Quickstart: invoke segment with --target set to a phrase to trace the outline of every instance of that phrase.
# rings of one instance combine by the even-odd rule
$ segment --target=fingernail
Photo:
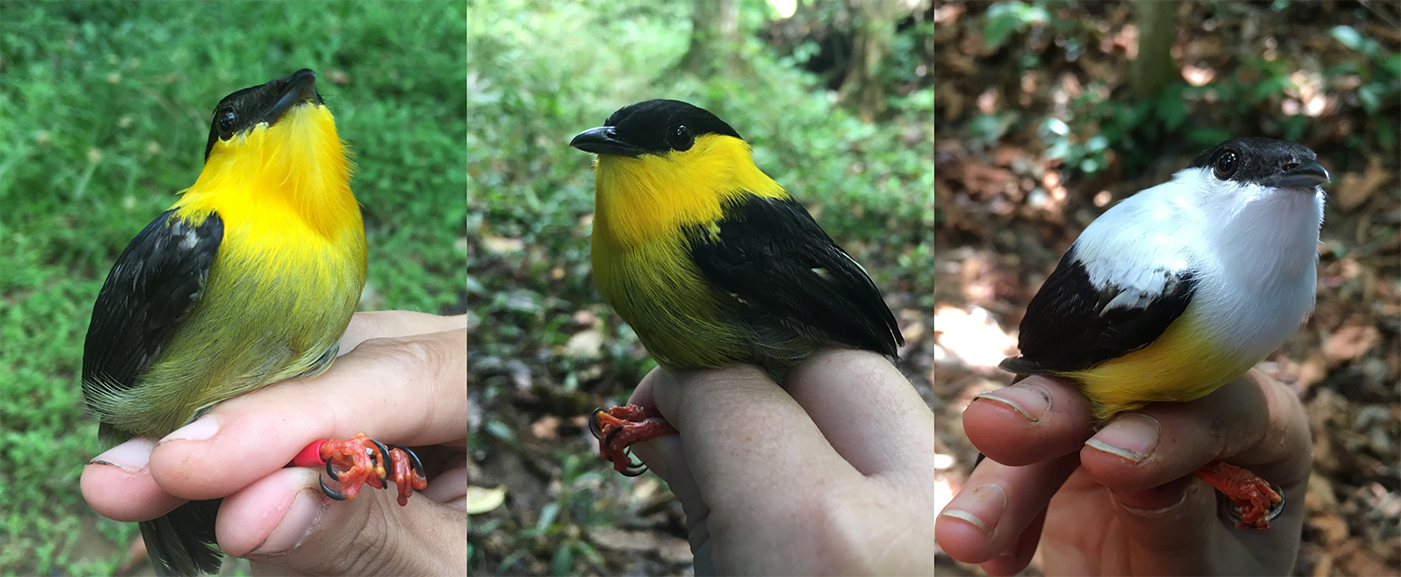
[[[958,500],[959,509],[946,509],[939,515],[960,519],[973,525],[988,536],[992,536],[1006,506],[1006,494],[1000,486],[993,484],[984,484],[963,492],[959,495]]]
[[[1193,491],[1196,487],[1190,482],[1191,476],[1143,491],[1119,492],[1111,492],[1115,500],[1127,511],[1139,516],[1149,517],[1160,516],[1183,504],[1187,501],[1188,491]]]
[[[109,465],[117,467],[129,473],[135,473],[146,467],[149,461],[150,455],[156,444],[149,439],[143,437],[130,440],[104,452],[90,460],[89,464]]]
[[[219,424],[213,415],[206,415],[187,425],[176,430],[160,440],[161,443],[177,440],[204,440],[210,438],[219,431]]]
[[[288,553],[299,546],[315,529],[325,510],[326,504],[318,495],[310,490],[301,490],[296,493],[292,502],[281,520],[267,538],[249,554],[262,555],[276,555]]]
[[[974,399],[985,399],[1006,404],[1015,410],[1030,422],[1037,422],[1050,407],[1051,399],[1047,390],[1038,385],[1017,384],[1015,385],[975,396]]]
[[[1153,453],[1159,441],[1161,426],[1154,418],[1138,413],[1130,413],[1121,416],[1111,422],[1102,430],[1089,439],[1085,444],[1098,450],[1119,456],[1134,462],[1141,462]]]

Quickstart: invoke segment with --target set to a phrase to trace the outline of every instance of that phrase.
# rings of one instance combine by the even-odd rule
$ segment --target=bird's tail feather
[[[153,567],[157,574],[176,576],[218,573],[222,562],[222,554],[215,545],[215,520],[221,499],[198,501],[190,501],[164,516],[153,520],[140,522],[139,526]]]

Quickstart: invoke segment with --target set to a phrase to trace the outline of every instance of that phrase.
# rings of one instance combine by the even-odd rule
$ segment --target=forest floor
[[[1305,406],[1313,433],[1313,471],[1308,485],[1303,542],[1293,571],[1294,575],[1377,575],[1401,573],[1400,392],[1401,220],[1396,133],[1401,126],[1394,81],[1369,111],[1346,72],[1348,63],[1369,66],[1364,56],[1339,41],[1343,24],[1374,40],[1382,53],[1396,55],[1401,38],[1396,26],[1365,21],[1368,15],[1330,3],[1277,12],[1252,4],[1182,4],[1174,54],[1190,84],[1180,129],[1161,133],[1136,167],[1125,155],[1104,154],[1096,170],[1069,170],[1062,159],[1049,159],[1055,134],[1040,119],[1075,115],[1082,94],[1097,94],[1106,103],[1126,97],[1129,52],[1136,49],[1132,10],[1128,5],[1091,3],[1059,6],[1001,47],[990,47],[987,5],[948,2],[936,10],[936,201],[943,217],[936,227],[935,404],[942,492],[956,491],[977,457],[962,430],[960,415],[974,395],[1007,385],[1011,376],[995,369],[1002,356],[1015,350],[1017,324],[1028,301],[1078,233],[1113,202],[1168,179],[1205,147],[1191,140],[1191,127],[1211,126],[1241,135],[1295,134],[1293,139],[1313,148],[1333,175],[1321,237],[1316,310],[1295,337],[1259,367],[1296,391]],[[1106,132],[1083,116],[1067,121],[1071,140],[1081,143]],[[1331,70],[1327,73],[1287,73],[1276,91],[1232,93],[1275,81],[1259,68],[1279,70]],[[940,554],[939,574],[983,574]],[[1244,66],[1242,54],[1266,55]],[[1040,574],[1039,556],[1026,574]]]

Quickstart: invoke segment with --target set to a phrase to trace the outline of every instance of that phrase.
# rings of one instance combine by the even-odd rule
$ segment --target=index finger
[[[722,369],[688,372],[677,376],[658,371],[650,375],[652,396],[660,413],[679,430],[689,470],[707,504],[715,511],[724,511],[727,517],[762,521],[754,516],[774,513],[776,508],[802,508],[804,484],[796,481],[812,477],[812,471],[823,471],[830,482],[838,484],[859,478],[861,474],[837,453],[802,407],[755,366],[739,365]],[[777,504],[771,498],[774,486],[788,487],[793,498]]]
[[[160,485],[171,493],[190,500],[225,496],[285,465],[306,445],[318,439],[350,437],[361,431],[385,443],[427,446],[466,438],[466,328],[409,337],[365,340],[352,353],[339,358],[325,374],[309,380],[282,382],[220,404],[207,415],[164,438],[152,453],[149,469]]]
[[[823,349],[793,368],[785,380],[785,389],[800,404],[840,455],[866,476],[896,473],[902,478],[931,479],[933,474],[934,432],[933,413],[906,379],[890,361],[875,353],[845,349]]]

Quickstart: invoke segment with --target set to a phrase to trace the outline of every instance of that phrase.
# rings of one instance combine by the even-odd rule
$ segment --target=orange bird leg
[[[412,451],[399,447],[390,448],[360,432],[353,437],[342,440],[324,440],[313,442],[302,450],[293,460],[294,465],[304,467],[319,467],[324,466],[328,475],[342,484],[342,491],[331,490],[321,479],[322,492],[328,497],[337,500],[355,500],[365,483],[376,489],[384,489],[391,480],[398,486],[398,502],[403,507],[414,489],[423,490],[427,487],[425,470],[418,458]],[[389,463],[388,471],[384,463]]]
[[[1209,484],[1232,501],[1238,517],[1236,528],[1268,528],[1270,520],[1277,516],[1283,508],[1283,497],[1269,483],[1247,470],[1219,461],[1215,461],[1195,471],[1194,475]]]
[[[595,438],[600,440],[600,457],[613,463],[615,470],[626,476],[637,476],[646,471],[646,464],[638,462],[634,464],[628,448],[635,443],[671,434],[676,434],[677,430],[664,420],[654,411],[648,411],[639,406],[630,404],[623,406],[617,406],[607,410],[595,409],[589,421],[590,430]]]

